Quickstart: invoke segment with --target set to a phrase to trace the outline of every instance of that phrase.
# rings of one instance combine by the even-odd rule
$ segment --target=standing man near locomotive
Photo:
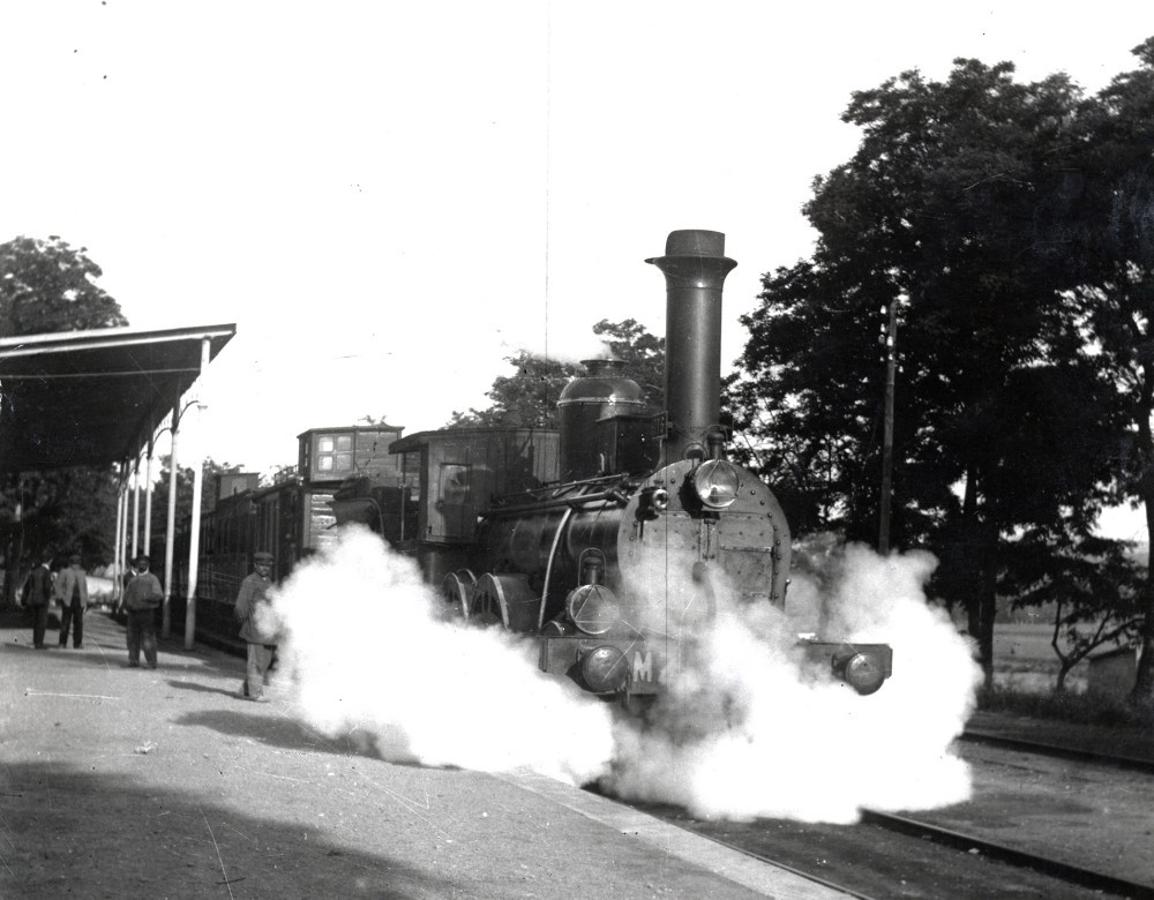
[[[273,559],[272,553],[256,552],[253,558],[253,571],[242,582],[235,604],[235,615],[241,626],[239,634],[247,646],[246,679],[237,696],[256,702],[268,702],[262,693],[268,681],[268,673],[276,651],[277,635],[272,606],[266,594],[272,585],[271,574]]]
[[[155,627],[155,610],[160,606],[164,595],[158,578],[149,571],[150,560],[147,555],[139,555],[134,562],[136,572],[126,587],[122,604],[127,610],[127,646],[129,657],[128,667],[139,667],[139,658],[142,647],[149,668],[155,669],[157,665],[157,645]]]
[[[69,558],[69,565],[61,570],[55,582],[56,597],[61,607],[61,620],[59,636],[59,644],[61,648],[66,648],[70,626],[73,625],[73,649],[81,649],[83,640],[83,621],[88,602],[87,579],[85,571],[81,566],[81,555],[74,553]]]
[[[33,613],[33,636],[35,649],[47,649],[44,640],[47,624],[48,610],[53,594],[53,585],[51,571],[46,557],[38,555],[34,566],[28,577],[23,590],[23,604]]]

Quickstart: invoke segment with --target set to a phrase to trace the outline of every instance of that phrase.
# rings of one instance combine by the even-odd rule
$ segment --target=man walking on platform
[[[128,667],[139,667],[139,658],[142,647],[149,668],[155,669],[157,665],[157,646],[155,628],[155,610],[160,606],[163,599],[163,591],[157,577],[149,571],[150,559],[145,555],[140,555],[134,562],[136,572],[125,589],[122,605],[127,609],[127,646],[129,657]]]
[[[49,607],[53,594],[53,582],[47,558],[36,556],[36,562],[25,583],[23,594],[23,603],[33,613],[33,637],[35,649],[47,649],[44,641]]]
[[[66,648],[70,626],[73,626],[73,648],[78,649],[82,648],[84,615],[88,604],[87,577],[81,565],[81,555],[73,553],[69,559],[69,565],[61,570],[56,580],[55,591],[57,599],[61,606],[61,620],[59,642],[61,648]]]
[[[263,691],[268,679],[268,672],[276,652],[277,633],[271,604],[266,594],[271,585],[272,553],[256,552],[253,558],[254,572],[248,575],[242,583],[236,600],[235,614],[241,624],[240,637],[246,641],[247,647],[246,677],[242,690],[238,695],[257,702],[265,702]]]

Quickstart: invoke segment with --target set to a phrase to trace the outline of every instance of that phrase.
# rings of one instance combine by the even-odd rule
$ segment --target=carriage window
[[[470,491],[470,466],[458,464],[442,464],[440,471],[440,485],[439,496],[446,505],[462,505],[468,502]]]
[[[318,437],[316,445],[316,471],[329,474],[342,474],[351,472],[353,468],[353,435],[328,435]]]

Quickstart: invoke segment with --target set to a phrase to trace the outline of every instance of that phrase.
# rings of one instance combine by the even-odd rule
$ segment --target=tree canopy
[[[103,274],[101,268],[87,257],[85,248],[74,249],[57,235],[44,240],[21,236],[0,245],[0,337],[121,326],[128,324],[117,302],[93,281]]]
[[[999,587],[1016,565],[1042,547],[1073,546],[1089,537],[1099,510],[1112,498],[1125,411],[1097,344],[1087,337],[1087,307],[1072,290],[1086,279],[1091,252],[1086,241],[1088,117],[1097,106],[1062,74],[1026,84],[1015,80],[1013,64],[958,59],[946,80],[934,82],[913,70],[853,96],[843,119],[863,130],[854,158],[814,182],[814,194],[804,211],[818,233],[813,257],[764,276],[759,308],[743,319],[751,336],[742,358],[744,377],[732,388],[737,419],[763,444],[764,471],[781,485],[796,528],[837,528],[851,538],[872,540],[878,526],[886,349],[892,346],[900,368],[894,398],[894,534],[899,543],[932,547],[942,559],[936,589],[965,608],[989,678],[992,672],[993,619]],[[897,334],[886,333],[894,305]]]
[[[455,410],[449,423],[450,427],[501,426],[556,428],[558,424],[556,404],[565,385],[584,370],[580,365],[542,357],[524,349],[506,360],[516,369],[513,375],[497,377],[487,395],[493,404],[484,410],[471,409],[464,413]],[[626,372],[642,387],[646,400],[652,405],[660,405],[664,392],[664,338],[656,338],[632,318],[613,323],[603,319],[592,327],[593,332],[604,339],[608,353],[627,363]]]
[[[80,551],[87,566],[110,561],[114,542],[117,484],[110,468],[74,468],[11,475],[0,489],[0,530],[8,571],[18,568],[29,553],[61,556]],[[117,302],[93,281],[102,275],[101,269],[86,256],[86,248],[75,249],[59,237],[53,235],[45,240],[19,237],[0,245],[0,337],[127,325]],[[11,578],[4,593],[10,599]]]
[[[1118,76],[1093,99],[1083,104],[1075,124],[1082,160],[1077,172],[1076,217],[1070,230],[1084,269],[1070,297],[1082,314],[1086,337],[1097,352],[1095,360],[1117,390],[1124,424],[1113,456],[1115,484],[1125,499],[1144,505],[1148,538],[1154,534],[1154,434],[1150,422],[1154,411],[1154,40],[1153,36],[1133,50],[1141,66]],[[1148,705],[1154,701],[1154,582],[1147,578],[1138,604],[1143,646],[1133,698]]]

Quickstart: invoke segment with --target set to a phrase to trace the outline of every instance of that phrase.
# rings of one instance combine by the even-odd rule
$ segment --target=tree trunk
[[[976,591],[971,589],[967,594],[965,600],[967,616],[967,627],[968,633],[975,641],[979,641],[982,630],[981,613],[981,605]]]
[[[12,567],[14,541],[10,532],[6,532],[3,551],[4,555],[4,564],[3,583],[0,587],[0,607],[7,609],[14,608],[14,574]]]
[[[1129,698],[1131,704],[1149,709],[1154,703],[1154,584],[1151,580],[1150,563],[1150,541],[1154,534],[1154,433],[1151,426],[1151,413],[1154,406],[1154,382],[1148,365],[1143,365],[1141,371],[1141,397],[1140,412],[1135,419],[1140,449],[1144,464],[1140,484],[1140,488],[1146,520],[1148,551],[1146,582],[1143,594],[1143,616],[1141,650],[1137,671],[1136,681]]]
[[[8,561],[5,580],[5,594],[13,606],[16,604],[17,593],[20,587],[25,547],[25,534],[22,520],[18,520],[13,538],[11,542],[12,549]]]
[[[972,467],[967,474],[963,503],[963,517],[962,540],[965,546],[963,557],[967,569],[964,599],[967,612],[969,634],[977,643],[980,666],[983,672],[984,686],[988,689],[993,687],[993,639],[996,608],[997,542],[997,528],[981,520],[976,471]]]
[[[1141,630],[1141,653],[1138,664],[1136,681],[1129,698],[1132,705],[1148,709],[1154,708],[1154,586],[1149,567],[1149,541],[1154,535],[1154,473],[1149,472],[1143,479],[1142,491],[1145,510],[1148,544],[1148,562],[1145,588],[1143,592],[1144,619]]]
[[[1148,709],[1154,707],[1154,602],[1151,591],[1147,590],[1145,619],[1142,630],[1141,653],[1139,659],[1136,682],[1129,699],[1130,704]]]
[[[981,549],[981,559],[979,571],[979,586],[981,601],[981,631],[979,635],[979,646],[984,685],[988,690],[994,687],[994,635],[996,614],[998,559],[998,528],[990,523],[981,522],[978,526],[978,545]]]

